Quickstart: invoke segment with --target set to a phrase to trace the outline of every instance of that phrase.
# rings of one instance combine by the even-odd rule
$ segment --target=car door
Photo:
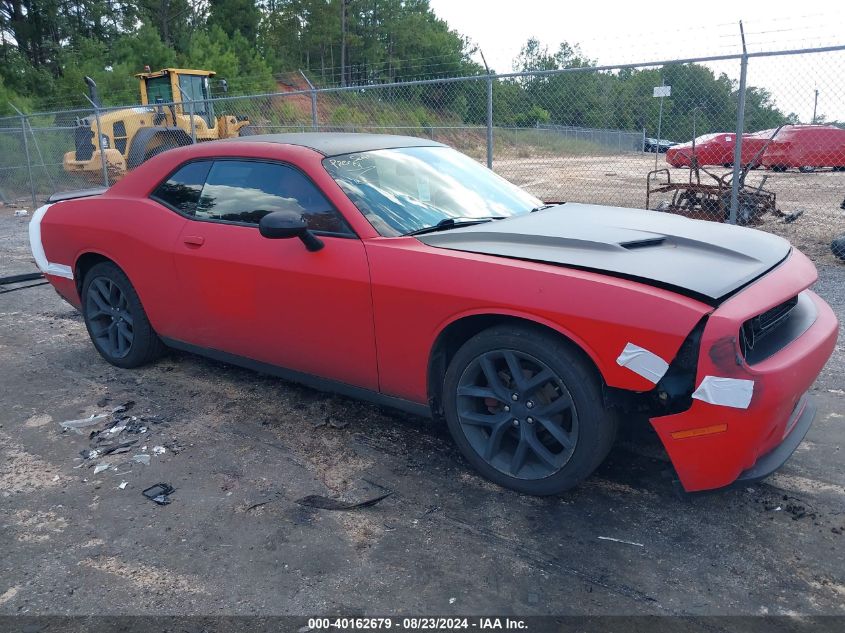
[[[315,185],[297,168],[282,163],[240,159],[204,160],[205,184],[193,208],[182,209],[189,217],[176,244],[176,263],[186,318],[182,333],[183,342],[374,390],[378,387],[369,269],[363,244]],[[259,234],[258,220],[271,211],[285,211],[301,217],[326,246],[317,252],[309,252],[299,239],[266,239]]]

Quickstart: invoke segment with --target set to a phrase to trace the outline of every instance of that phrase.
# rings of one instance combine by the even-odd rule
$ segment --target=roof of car
[[[326,156],[332,156],[358,152],[405,147],[438,147],[444,145],[424,138],[386,134],[314,132],[306,133],[271,134],[231,138],[221,142],[237,141],[242,142],[260,142],[286,144],[301,146],[312,149]]]

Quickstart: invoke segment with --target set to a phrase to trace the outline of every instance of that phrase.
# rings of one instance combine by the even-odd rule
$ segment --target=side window
[[[155,190],[151,197],[189,215],[194,215],[208,173],[212,165],[212,161],[198,161],[189,163],[181,168]]]
[[[311,230],[323,232],[344,233],[351,232],[345,221],[310,180],[294,168],[278,164],[253,161],[217,160],[209,172],[197,207],[196,216],[203,219],[240,222],[255,224],[267,213],[279,211],[304,220]]]

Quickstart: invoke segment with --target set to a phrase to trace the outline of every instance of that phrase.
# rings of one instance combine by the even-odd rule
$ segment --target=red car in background
[[[783,171],[790,168],[832,168],[836,170],[845,169],[845,130],[834,126],[822,125],[790,125],[782,128],[765,151],[762,158],[762,165],[775,171]]]
[[[733,165],[735,145],[735,133],[715,133],[696,137],[694,150],[692,142],[675,145],[666,152],[666,160],[673,168],[690,167],[692,155],[696,157],[700,166],[720,166],[729,167]],[[760,165],[759,151],[764,147],[766,142],[771,136],[773,130],[767,130],[756,133],[743,135],[741,162],[745,165],[754,161],[754,168]]]
[[[444,420],[467,461],[493,482],[530,494],[554,494],[578,484],[599,465],[611,448],[618,425],[646,415],[664,444],[684,487],[691,492],[764,477],[782,465],[803,439],[815,413],[806,394],[834,349],[839,324],[830,307],[809,289],[818,277],[812,262],[780,237],[750,229],[641,210],[571,203],[547,205],[466,156],[431,140],[384,135],[318,133],[262,136],[211,142],[170,150],[146,162],[109,189],[63,195],[35,211],[29,230],[34,259],[59,294],[81,311],[94,346],[106,361],[127,369],[149,363],[171,346],[307,384]]]

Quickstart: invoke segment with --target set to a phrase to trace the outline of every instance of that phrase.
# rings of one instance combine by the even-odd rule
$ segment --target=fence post
[[[315,132],[318,128],[317,92],[316,88],[301,69],[298,70],[309,86],[311,102],[311,111],[312,127]]]
[[[739,23],[743,50],[743,55],[741,59],[740,78],[738,100],[738,106],[733,163],[732,188],[731,195],[729,220],[730,224],[737,224],[739,198],[740,176],[742,169],[741,163],[744,128],[744,123],[748,58],[742,22]]]
[[[16,107],[10,103],[11,107],[17,112],[21,120],[21,128],[26,161],[27,165],[31,197],[33,208],[34,210],[37,205],[36,193],[28,144],[27,131],[27,121],[25,115]]]
[[[487,167],[492,170],[493,164],[493,76],[489,74],[487,76],[487,106],[486,129],[487,161]]]
[[[487,153],[486,160],[488,169],[492,169],[493,165],[493,76],[487,63],[483,51],[479,50],[486,72],[487,111],[486,114],[486,145]]]
[[[196,132],[194,116],[195,112],[194,102],[193,99],[189,99],[189,110],[191,133],[191,138],[192,144],[196,144]]]
[[[110,187],[108,172],[108,164],[106,159],[105,150],[103,146],[103,136],[100,117],[99,108],[95,106],[95,116],[97,128],[97,142],[100,150],[104,187]]]
[[[659,114],[655,152],[655,165],[654,170],[658,169],[659,150],[662,136],[662,128],[663,106],[665,97],[661,95],[660,99],[659,110]],[[665,77],[663,77],[664,68],[661,68],[661,86],[665,86]]]
[[[101,162],[104,186],[108,188],[110,186],[108,174],[108,166],[104,151],[102,139],[103,139],[99,109],[99,105],[92,100],[88,95],[82,95],[91,103],[94,108],[94,112],[97,131],[96,134],[96,143],[95,147],[100,149]]]

